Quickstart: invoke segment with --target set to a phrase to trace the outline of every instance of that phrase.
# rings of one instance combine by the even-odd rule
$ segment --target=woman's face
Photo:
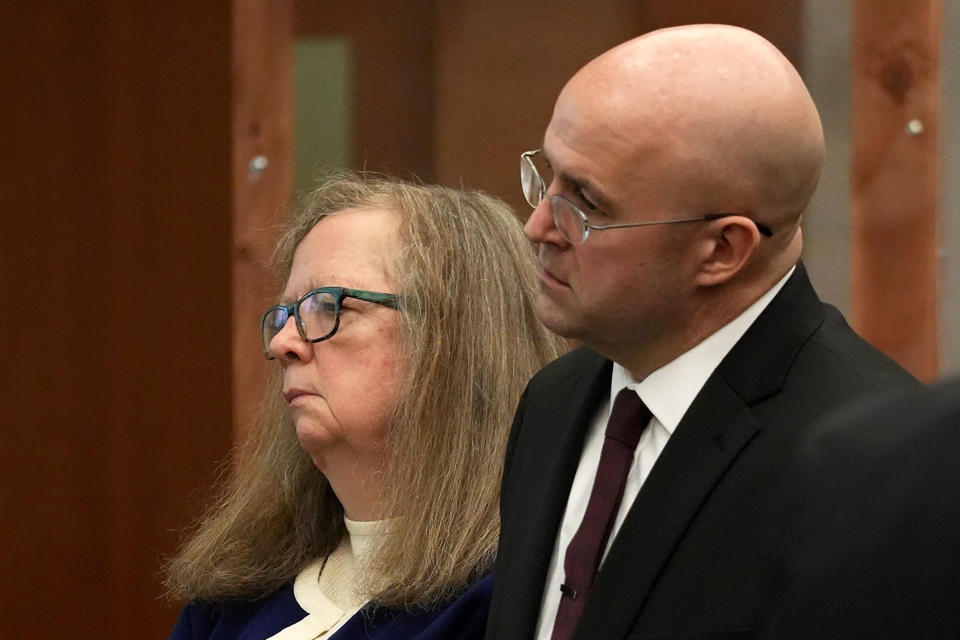
[[[363,489],[355,485],[383,468],[382,439],[395,401],[400,375],[398,332],[399,311],[377,304],[345,297],[338,330],[331,338],[314,344],[302,341],[292,317],[270,344],[271,352],[283,368],[283,389],[301,446],[308,452],[319,469],[324,472],[350,513],[346,492]],[[392,211],[377,209],[350,209],[322,219],[303,239],[296,251],[282,301],[288,305],[312,289],[324,286],[340,286],[384,293],[397,293],[391,270],[399,240],[399,216]]]

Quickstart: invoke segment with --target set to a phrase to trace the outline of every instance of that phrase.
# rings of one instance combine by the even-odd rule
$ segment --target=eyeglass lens
[[[558,195],[550,197],[550,202],[554,223],[560,234],[568,243],[577,244],[584,242],[588,229],[582,216],[567,199]]]
[[[265,353],[269,355],[270,344],[273,339],[283,328],[286,324],[289,317],[287,309],[278,307],[268,310],[261,321],[262,345]]]
[[[300,300],[299,305],[299,314],[305,338],[310,341],[315,341],[327,336],[334,331],[337,321],[337,299],[331,292],[315,292]],[[271,341],[282,331],[289,318],[287,310],[281,306],[270,310],[265,316],[262,323],[262,338],[264,350],[268,353]]]
[[[521,157],[521,184],[524,196],[529,205],[535,208],[539,203],[541,199],[545,188],[541,178],[536,169],[532,158],[528,156]]]
[[[554,222],[562,237],[568,242],[575,244],[582,243],[585,239],[587,228],[582,216],[575,210],[573,205],[560,195],[554,195],[549,197]],[[531,156],[525,155],[521,157],[521,184],[524,196],[530,206],[536,208],[540,203],[545,194],[545,184]]]

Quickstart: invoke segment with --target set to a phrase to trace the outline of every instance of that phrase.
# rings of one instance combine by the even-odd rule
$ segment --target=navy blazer
[[[421,609],[398,610],[380,606],[368,606],[358,612],[334,634],[329,637],[335,640],[375,640],[379,639],[418,640],[479,640],[483,638],[493,579],[489,574],[472,585],[457,598],[427,610]],[[169,640],[264,640],[304,618],[308,614],[296,603],[291,582],[262,600],[252,601],[232,601],[217,603],[193,601],[184,608]]]
[[[783,515],[783,470],[806,426],[825,412],[869,391],[917,383],[908,373],[854,334],[836,309],[819,302],[802,265],[795,272],[708,379],[675,430],[635,500],[605,559],[574,637],[582,640],[618,640],[624,638],[752,638],[770,572],[782,552],[773,534]],[[579,348],[547,366],[531,380],[519,404],[508,444],[501,496],[502,528],[487,639],[506,640],[532,637],[537,623],[546,574],[589,422],[609,391],[611,362],[588,348]]]

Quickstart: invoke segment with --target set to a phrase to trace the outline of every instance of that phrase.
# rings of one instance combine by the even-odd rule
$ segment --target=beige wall
[[[941,72],[943,88],[942,117],[941,206],[940,242],[941,246],[940,281],[941,375],[960,374],[960,63],[960,3],[955,0],[944,0],[944,29]]]
[[[813,283],[821,298],[837,307],[847,316],[850,309],[850,201],[849,166],[851,149],[850,130],[850,66],[851,0],[805,0],[803,14],[803,62],[801,73],[819,109],[827,145],[826,161],[819,185],[804,221],[804,260]]]
[[[851,0],[805,0],[803,16],[803,75],[819,108],[827,141],[827,156],[824,173],[806,218],[804,258],[820,296],[848,315],[850,308],[850,82]],[[951,62],[960,59],[960,2],[944,1],[943,44],[940,67],[943,89],[940,150],[941,158],[939,318],[940,344],[940,376],[960,373],[960,66]]]

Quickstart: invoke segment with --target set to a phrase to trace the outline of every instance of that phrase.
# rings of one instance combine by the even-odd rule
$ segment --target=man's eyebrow
[[[551,162],[546,150],[542,148],[541,151],[544,157],[545,162],[550,166],[555,176],[560,178],[562,182],[570,185],[589,198],[590,202],[603,212],[611,212],[613,205],[613,201],[605,193],[602,189],[589,179],[585,177],[572,174],[565,171],[558,171]]]
[[[611,211],[612,205],[610,199],[593,183],[586,179],[582,179],[571,176],[567,177],[563,177],[573,185],[598,209],[605,212]]]

